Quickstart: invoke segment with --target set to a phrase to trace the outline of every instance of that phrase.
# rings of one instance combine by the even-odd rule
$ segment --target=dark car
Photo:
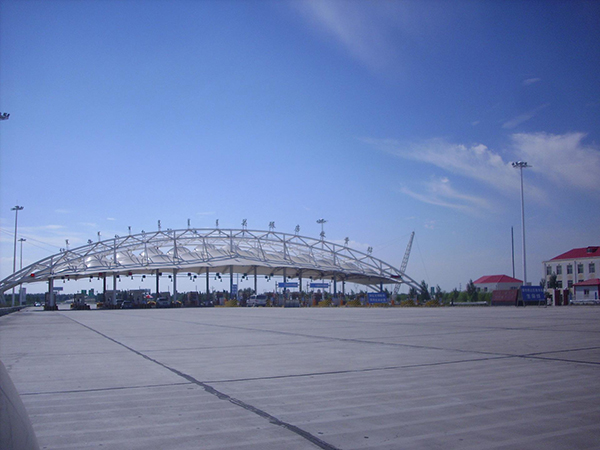
[[[156,302],[156,308],[169,308],[171,307],[171,303],[169,299],[163,297],[159,297]]]

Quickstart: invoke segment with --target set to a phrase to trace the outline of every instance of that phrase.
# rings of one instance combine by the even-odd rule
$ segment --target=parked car
[[[248,307],[257,306],[261,306],[265,307],[267,304],[267,296],[263,294],[258,294],[260,295],[253,295],[249,297],[246,303]]]
[[[159,297],[156,302],[156,308],[167,308],[171,307],[171,303],[169,299],[163,297]]]
[[[133,302],[129,300],[126,300],[122,302],[121,307],[123,309],[132,309],[133,307]]]
[[[199,302],[199,307],[214,307],[214,304],[212,300],[202,299],[200,299]]]

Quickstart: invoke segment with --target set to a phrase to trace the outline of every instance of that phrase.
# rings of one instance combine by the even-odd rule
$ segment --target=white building
[[[572,288],[574,284],[583,282],[591,279],[598,278],[598,274],[600,270],[600,247],[596,246],[589,246],[591,247],[576,248],[543,262],[544,266],[544,272],[547,285],[552,275],[556,274],[557,288],[560,289]]]
[[[574,303],[600,303],[600,279],[597,278],[574,284]]]
[[[492,292],[496,290],[509,290],[518,289],[522,286],[523,282],[520,280],[504,275],[492,275],[488,276],[484,276],[480,278],[473,282],[478,291],[485,292]]]

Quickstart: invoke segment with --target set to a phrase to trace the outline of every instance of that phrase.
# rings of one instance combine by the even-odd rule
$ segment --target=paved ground
[[[273,308],[232,308],[46,312],[29,309],[0,318],[0,355],[27,408],[42,449],[363,449],[600,449],[600,307],[500,308],[289,309]]]

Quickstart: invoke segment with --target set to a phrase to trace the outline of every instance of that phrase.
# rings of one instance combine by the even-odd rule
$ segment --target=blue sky
[[[511,225],[515,230],[516,276],[522,278],[519,177],[510,161],[525,160],[533,167],[525,171],[528,280],[537,283],[542,276],[542,262],[574,247],[600,245],[600,2],[301,1],[0,1],[0,111],[12,114],[0,124],[0,279],[12,272],[14,204],[26,207],[19,214],[19,236],[27,239],[23,247],[24,266],[59,251],[68,238],[71,248],[101,236],[156,229],[159,218],[165,228],[210,227],[239,228],[244,218],[251,229],[266,229],[273,220],[277,231],[293,233],[296,224],[306,236],[319,237],[318,218],[326,218],[326,239],[342,243],[346,236],[357,250],[372,246],[374,256],[399,267],[411,232],[417,232],[407,272],[412,277],[449,291],[485,274],[511,274]]]

